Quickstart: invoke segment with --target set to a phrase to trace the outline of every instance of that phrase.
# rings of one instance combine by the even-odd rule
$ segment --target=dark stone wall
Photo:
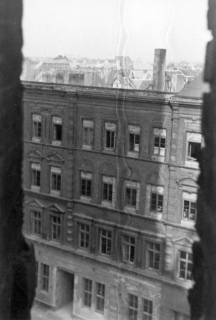
[[[33,249],[28,246],[25,242],[21,232],[23,215],[22,208],[23,195],[22,190],[22,115],[22,89],[20,81],[20,77],[22,64],[22,56],[21,52],[22,42],[22,31],[21,27],[22,11],[22,0],[2,0],[0,3],[0,23],[1,27],[0,38],[0,222],[1,220],[0,229],[0,319],[21,319],[25,320],[30,318],[30,309],[34,295],[34,258]]]

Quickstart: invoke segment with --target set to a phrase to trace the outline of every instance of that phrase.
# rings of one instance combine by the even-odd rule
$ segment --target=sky
[[[23,18],[24,40],[23,52],[25,56],[34,57],[54,57],[60,54],[64,55],[94,58],[112,58],[117,55],[127,55],[134,59],[140,59],[145,62],[153,62],[154,48],[166,48],[168,61],[175,62],[185,60],[191,62],[203,62],[204,60],[206,42],[211,38],[206,26],[207,0],[24,0],[24,14]]]

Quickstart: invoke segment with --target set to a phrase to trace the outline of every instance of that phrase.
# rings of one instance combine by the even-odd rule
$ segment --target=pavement
[[[37,302],[36,302],[33,307],[31,313],[31,319],[34,320],[81,320],[81,318],[79,318],[72,316],[72,304],[67,305],[60,309],[56,310],[54,310],[44,305]]]

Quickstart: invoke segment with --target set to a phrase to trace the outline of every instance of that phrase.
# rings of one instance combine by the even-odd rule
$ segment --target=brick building
[[[200,121],[201,113],[201,99],[165,93],[86,87],[78,87],[37,83],[24,83],[24,139],[25,143],[24,154],[25,219],[24,228],[25,236],[35,244],[38,275],[37,300],[55,309],[67,307],[71,315],[80,319],[89,319],[96,320],[108,319],[189,320],[189,306],[187,302],[187,289],[192,285],[191,274],[192,262],[191,245],[196,237],[195,229],[198,165],[196,158],[201,147]]]

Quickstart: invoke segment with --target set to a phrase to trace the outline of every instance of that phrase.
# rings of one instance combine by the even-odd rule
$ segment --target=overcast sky
[[[202,62],[204,58],[205,43],[210,37],[206,30],[206,20],[207,0],[24,0],[24,16],[23,20],[24,34],[24,46],[23,51],[25,56],[55,56],[59,54],[92,57],[106,57],[111,58],[117,55],[129,55],[132,59],[141,58],[144,62],[152,61],[154,48],[168,48],[168,61],[186,60],[194,62]]]

